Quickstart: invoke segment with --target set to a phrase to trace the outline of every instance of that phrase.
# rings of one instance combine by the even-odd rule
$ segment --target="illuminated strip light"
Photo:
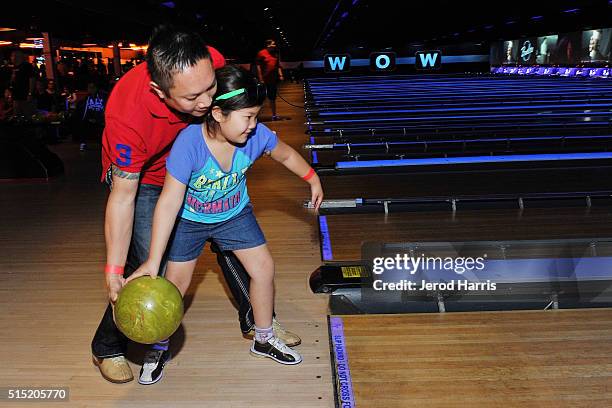
[[[391,85],[398,86],[409,89],[421,89],[431,84],[442,85],[450,85],[459,87],[461,89],[492,89],[494,85],[498,89],[500,83],[510,89],[523,89],[524,83],[531,82],[531,80],[523,79],[518,83],[509,82],[512,80],[504,78],[496,77],[489,80],[471,81],[451,81],[439,79],[428,80],[421,77],[415,77],[412,81],[402,80],[394,80],[390,78],[387,80],[375,80],[349,81],[348,78],[343,78],[343,83],[341,84],[312,80],[309,84],[313,90],[320,88],[336,88],[343,89],[347,87],[356,88],[364,88],[370,85],[385,86],[390,87]],[[544,90],[560,88],[561,87],[566,87],[555,82],[549,82],[545,84]]]
[[[318,97],[338,98],[347,95],[367,96],[369,94],[378,94],[380,89],[386,90],[386,96],[394,97],[407,95],[406,98],[421,94],[425,91],[428,91],[427,87],[430,83],[419,84],[418,86],[407,86],[401,83],[381,83],[379,84],[368,84],[364,85],[348,84],[342,86],[322,85],[317,84],[312,86],[311,91],[312,95]],[[487,83],[480,87],[473,87],[460,84],[445,83],[435,84],[437,85],[452,86],[458,91],[462,92],[458,95],[462,97],[469,96],[473,96],[475,93],[483,95],[500,95],[499,88],[496,93]],[[559,95],[561,89],[564,96],[568,91],[581,91],[584,93],[592,92],[585,89],[584,85],[577,87],[572,87],[565,83],[561,83],[539,90],[533,90],[532,94],[539,95]],[[519,87],[511,87],[501,84],[507,87],[502,92],[508,95],[516,95],[520,96],[525,92]],[[450,95],[449,89],[441,89],[439,90],[431,90],[429,93],[437,97],[441,95]],[[376,90],[366,90],[368,86],[376,85]],[[606,69],[604,68],[591,68],[594,69]]]
[[[305,145],[304,148],[308,150],[331,150],[335,148],[358,147],[380,147],[389,146],[422,145],[426,143],[427,145],[442,144],[477,143],[478,142],[503,142],[532,141],[536,140],[540,141],[557,140],[564,139],[569,140],[592,139],[612,139],[612,135],[603,135],[599,136],[552,136],[530,137],[510,137],[471,139],[434,140],[426,141],[412,141],[390,142],[385,143],[379,142],[346,143],[324,144],[315,144]]]
[[[382,117],[376,118],[377,123],[378,122],[416,121],[447,119],[482,119],[505,118],[511,118],[516,117],[520,118],[531,117],[557,117],[561,114],[574,116],[581,113],[571,112],[556,112],[554,113],[510,114],[468,115],[457,116],[457,115],[450,116],[410,117],[403,118],[401,117],[392,117],[388,118]],[[335,123],[344,123],[348,120],[335,119],[333,120],[326,120],[324,123],[328,125]],[[363,119],[355,118],[357,119],[349,119],[350,122],[372,122],[373,118]],[[591,116],[596,116],[609,115],[611,112],[595,112],[588,114]]]
[[[444,158],[410,159],[386,160],[362,161],[340,162],[336,163],[336,169],[372,168],[375,167],[392,167],[415,166],[467,164],[494,163],[505,163],[516,162],[539,161],[578,160],[612,159],[612,153],[604,152],[598,153],[581,153],[559,154],[508,155],[496,156],[482,156],[462,157]]]
[[[326,108],[313,108],[311,114],[322,112],[341,112],[340,108],[335,107],[333,108]],[[391,97],[393,98],[386,98],[385,102],[393,101],[392,102],[398,101],[402,102],[410,98]],[[538,99],[530,101],[536,105],[537,103],[542,104],[550,102],[550,99],[547,100],[543,99]],[[476,102],[481,104],[477,106],[485,107],[490,106],[494,103],[492,102],[490,103],[486,102]],[[456,107],[463,105],[454,101],[453,100],[453,105],[447,105],[451,111],[455,106]],[[566,102],[580,102],[582,99],[567,99]],[[612,98],[603,98],[599,101],[608,101],[612,102]],[[424,103],[419,106],[427,107],[429,104]],[[515,101],[511,101],[507,103],[514,102]]]
[[[514,110],[518,109],[529,110],[555,108],[561,107],[558,103],[554,105],[524,105],[502,106],[490,106],[467,108],[462,108],[456,107],[450,108],[422,109],[398,109],[376,110],[345,111],[333,112],[319,112],[319,116],[338,116],[353,115],[376,114],[399,113],[416,113],[439,112],[446,112],[479,111],[493,111]],[[607,107],[611,105],[608,103],[603,103],[599,104],[578,104],[562,105],[561,108],[572,108]]]
[[[321,245],[323,260],[328,261],[333,260],[333,257],[331,244],[329,230],[327,222],[326,216],[319,216],[319,223],[321,238]]]
[[[378,87],[382,86],[386,88],[399,90],[398,91],[415,89],[420,90],[424,89],[431,84],[457,87],[460,90],[492,90],[494,85],[498,92],[500,84],[505,86],[504,90],[516,91],[524,88],[525,82],[532,82],[528,79],[519,78],[520,83],[514,84],[508,83],[506,77],[495,77],[494,80],[477,83],[472,82],[464,83],[438,80],[436,81],[424,81],[419,78],[415,78],[416,83],[410,84],[405,81],[365,81],[361,83],[349,82],[343,78],[343,85],[337,85],[329,83],[315,82],[310,84],[312,92],[316,92],[320,89],[336,89],[343,90],[348,88],[349,91],[365,89],[369,86],[374,85]],[[546,88],[542,88],[541,91],[557,90],[559,88],[566,89],[567,83],[549,83],[544,84]],[[580,87],[569,88],[571,89],[584,89],[584,86]],[[446,90],[442,87],[438,93]],[[534,89],[534,91],[540,91],[540,89]]]
[[[575,122],[571,125],[576,126],[582,126],[605,125],[609,125],[609,122],[604,120],[605,121],[591,121],[587,123],[583,122]],[[388,130],[402,130],[404,126],[388,126],[380,125],[382,126],[377,126],[377,130],[381,131]],[[529,128],[547,127],[547,128],[551,127],[551,124],[545,123],[541,124],[537,123],[532,123],[534,124],[529,124]],[[349,129],[352,131],[371,131],[371,127],[353,127]],[[320,137],[322,130],[310,130],[315,133],[315,137]],[[508,125],[501,125],[499,126],[495,126],[495,128],[502,128]],[[561,125],[557,124],[557,127],[566,125]],[[325,133],[331,133],[326,131],[322,131]]]
[[[0,46],[10,45],[13,43],[10,41],[0,41]]]
[[[42,44],[24,43],[20,43],[19,46],[21,48],[43,48],[43,46]]]
[[[311,153],[312,161],[313,164],[318,164],[318,156],[316,151],[312,151]],[[315,143],[315,139],[312,135],[310,138],[311,145]]]

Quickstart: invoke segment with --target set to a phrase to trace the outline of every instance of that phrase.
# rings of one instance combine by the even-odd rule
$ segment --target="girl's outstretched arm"
[[[283,164],[284,166],[295,174],[307,181],[311,187],[311,202],[317,212],[323,199],[323,192],[320,180],[318,176],[307,162],[303,158],[299,153],[279,139],[276,146],[271,152],[271,157],[275,160]]]
[[[185,194],[186,185],[177,180],[167,171],[163,189],[156,205],[153,220],[151,242],[148,260],[136,270],[126,281],[126,282],[144,275],[157,276],[163,255],[175,224],[176,218],[183,202]]]

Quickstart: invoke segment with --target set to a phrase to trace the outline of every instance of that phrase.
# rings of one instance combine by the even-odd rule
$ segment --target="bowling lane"
[[[587,237],[594,238],[612,237],[612,209],[608,207],[575,207],[561,208],[552,209],[536,208],[520,210],[501,209],[469,210],[453,212],[449,211],[423,212],[401,212],[393,213],[328,215],[320,217],[324,232],[321,237],[324,261],[353,261],[361,259],[361,246],[363,242],[406,242],[429,241],[445,242],[450,241],[526,240],[574,239]]]
[[[587,169],[532,169],[480,172],[472,172],[465,169],[466,173],[452,172],[423,174],[416,172],[409,172],[385,174],[343,174],[342,176],[321,174],[326,200],[362,198],[366,199],[399,198],[462,195],[549,193],[589,191],[606,191],[610,189],[609,179],[612,174],[612,166]]]

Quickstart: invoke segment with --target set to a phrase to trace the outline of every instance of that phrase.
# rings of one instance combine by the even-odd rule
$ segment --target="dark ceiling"
[[[48,30],[55,38],[83,43],[91,42],[102,43],[118,40],[145,43],[152,28],[158,23],[169,22],[190,26],[202,32],[207,40],[229,56],[248,61],[262,45],[263,40],[272,36],[280,43],[285,60],[305,59],[331,51],[345,51],[358,48],[372,50],[390,47],[397,50],[405,49],[409,44],[423,44],[427,46],[467,42],[477,42],[534,35],[612,26],[612,0],[577,1],[562,0],[552,1],[517,0],[501,2],[424,0],[420,1],[333,0],[269,1],[125,0],[85,1],[71,0],[13,1],[9,8],[5,6],[0,17],[0,26],[15,27],[35,35]],[[5,33],[0,35],[2,40],[15,34]]]

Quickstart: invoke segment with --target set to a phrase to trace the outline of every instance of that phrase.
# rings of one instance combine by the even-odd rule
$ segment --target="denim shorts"
[[[214,241],[222,251],[229,251],[252,248],[265,244],[266,240],[252,211],[252,205],[248,204],[238,215],[226,221],[209,224],[196,222],[181,218],[176,227],[169,251],[168,260],[175,262],[183,262],[190,261],[199,257],[205,245],[206,241],[210,239]]]

